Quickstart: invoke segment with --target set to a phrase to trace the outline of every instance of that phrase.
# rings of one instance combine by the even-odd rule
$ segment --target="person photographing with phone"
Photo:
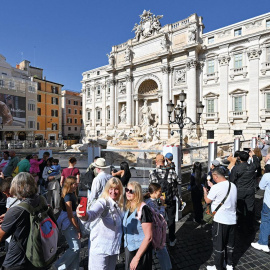
[[[79,204],[76,211],[78,219],[81,219],[83,226],[88,226],[90,222],[90,227],[91,231],[90,235],[91,247],[89,251],[88,269],[91,270],[101,269],[108,270],[115,270],[117,257],[120,252],[121,241],[123,230],[122,231],[123,208],[124,199],[123,198],[123,187],[121,182],[117,177],[113,177],[108,180],[102,193],[99,199],[91,206],[90,210],[86,211],[86,207],[82,210],[83,205]]]
[[[213,244],[214,266],[207,266],[207,270],[222,270],[224,262],[226,263],[226,270],[233,270],[233,254],[235,242],[235,235],[236,213],[237,191],[236,186],[228,181],[225,177],[225,173],[223,169],[217,167],[212,170],[212,176],[216,184],[212,186],[209,192],[206,187],[203,187],[204,199],[207,204],[211,204],[211,209],[213,214],[214,214],[212,231],[213,239]],[[226,257],[224,256],[226,253]]]

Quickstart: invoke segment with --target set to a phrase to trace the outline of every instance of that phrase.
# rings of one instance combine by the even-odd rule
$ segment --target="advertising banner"
[[[0,94],[0,118],[2,118],[2,122],[4,126],[20,126],[24,128],[26,124],[26,98],[24,97],[17,96],[5,94]]]

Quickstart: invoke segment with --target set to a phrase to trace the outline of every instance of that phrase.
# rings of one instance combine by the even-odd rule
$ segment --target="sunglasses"
[[[134,194],[135,192],[135,191],[131,189],[125,188],[125,192],[127,193]]]

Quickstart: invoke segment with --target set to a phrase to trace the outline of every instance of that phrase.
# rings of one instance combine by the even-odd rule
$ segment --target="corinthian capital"
[[[252,49],[247,52],[247,53],[249,60],[259,59],[262,52],[261,49]]]
[[[229,65],[229,62],[231,58],[230,56],[226,55],[227,56],[222,56],[218,58],[218,59],[220,66],[227,65]]]
[[[125,78],[126,82],[131,82],[133,79],[133,77],[129,75],[126,75]]]
[[[117,82],[113,79],[110,79],[106,82],[110,85],[115,85],[116,83]]]
[[[161,70],[163,74],[167,74],[170,73],[170,67],[168,66],[163,66],[162,65]]]
[[[187,69],[196,68],[197,64],[198,63],[196,59],[191,59],[187,61],[186,64]]]

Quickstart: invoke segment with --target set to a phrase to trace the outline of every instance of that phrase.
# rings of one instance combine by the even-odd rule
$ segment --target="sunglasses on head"
[[[134,190],[126,188],[125,189],[126,194],[127,193],[134,194]]]

